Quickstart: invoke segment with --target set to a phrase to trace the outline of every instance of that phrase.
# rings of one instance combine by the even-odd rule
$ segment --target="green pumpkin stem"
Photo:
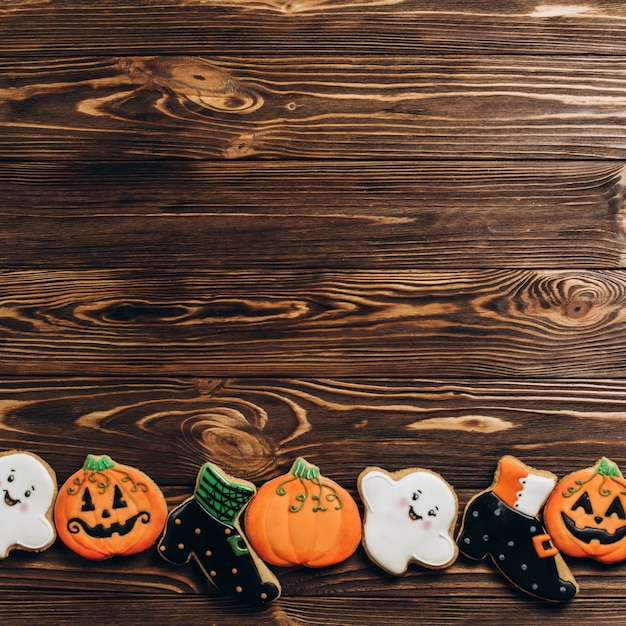
[[[299,480],[303,491],[295,496],[296,502],[290,505],[289,511],[293,513],[299,512],[304,506],[310,495],[315,504],[312,508],[312,512],[325,511],[329,508],[321,503],[324,498],[328,503],[336,502],[335,510],[340,510],[343,506],[342,501],[336,489],[331,485],[327,483],[321,482],[319,468],[299,456],[293,464],[290,470],[290,477],[280,482],[276,489],[277,495],[282,496],[286,495],[289,491],[284,486],[297,480]],[[317,489],[317,493],[310,493],[306,481],[309,481]],[[328,493],[324,493],[324,489],[328,490]]]
[[[597,463],[594,474],[600,474],[604,476],[621,477],[622,475],[617,465],[605,457],[604,457]]]
[[[603,456],[596,464],[590,477],[586,480],[575,480],[575,486],[569,486],[566,491],[561,494],[567,498],[572,496],[582,490],[584,486],[592,480],[598,475],[602,477],[600,485],[598,487],[598,493],[603,496],[607,497],[612,494],[612,490],[605,486],[607,478],[611,478],[615,482],[619,484],[619,480],[623,479],[622,474],[616,464]],[[626,494],[626,490],[620,490],[620,494]]]
[[[83,469],[86,471],[101,472],[105,471],[112,468],[116,466],[116,463],[107,455],[97,456],[89,454],[86,458]]]
[[[86,479],[92,483],[96,483],[100,493],[105,493],[110,483],[110,479],[106,471],[113,468],[117,465],[109,456],[105,455],[100,456],[88,455],[84,463],[83,470],[83,477],[76,476],[67,490],[69,495],[77,495]]]
[[[296,477],[310,480],[319,478],[319,468],[316,466],[308,462],[303,458],[299,456],[293,464],[289,472]]]

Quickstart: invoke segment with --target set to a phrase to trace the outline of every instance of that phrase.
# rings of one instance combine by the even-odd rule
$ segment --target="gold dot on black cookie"
[[[179,543],[177,547],[179,548],[177,549],[183,550],[185,547],[183,543]]]
[[[231,572],[234,576],[235,575],[238,573],[238,569],[236,568],[232,568]]]
[[[200,528],[196,528],[194,531],[196,535],[202,534],[200,533],[202,532]]]
[[[236,592],[238,593],[242,593],[243,589],[241,586],[237,586],[235,589]]]
[[[207,557],[211,557],[213,553],[212,552],[211,550],[206,550],[205,552],[205,556]]]
[[[182,523],[181,519],[175,519],[174,522],[175,525],[179,525],[178,526],[182,524]]]

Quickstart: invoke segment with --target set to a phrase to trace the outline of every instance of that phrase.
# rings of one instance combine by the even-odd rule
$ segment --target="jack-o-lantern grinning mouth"
[[[626,538],[626,525],[618,529],[613,533],[610,533],[604,529],[591,527],[578,528],[572,519],[563,512],[561,512],[562,519],[567,529],[572,536],[584,543],[588,544],[594,539],[603,545],[608,545],[616,543]]]
[[[20,499],[13,499],[10,495],[7,490],[4,490],[4,501],[6,505],[11,507],[16,505],[20,503]]]
[[[142,511],[131,517],[123,524],[116,522],[107,527],[102,524],[97,524],[94,526],[89,526],[85,521],[78,518],[71,518],[67,523],[67,529],[72,534],[77,534],[81,530],[90,537],[97,538],[109,538],[116,534],[123,536],[131,532],[138,520],[143,524],[148,524],[151,518],[149,511]]]

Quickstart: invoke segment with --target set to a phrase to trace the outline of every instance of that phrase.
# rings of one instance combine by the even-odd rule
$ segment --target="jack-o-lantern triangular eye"
[[[591,515],[593,514],[593,508],[587,492],[585,491],[578,499],[574,504],[571,509],[573,511],[578,510],[576,509],[582,508],[586,514]]]
[[[95,506],[93,503],[91,495],[89,489],[86,487],[83,493],[81,510],[82,512],[93,511],[95,510]]]
[[[118,485],[115,485],[114,492],[113,509],[125,508],[128,506]]]
[[[611,503],[608,508],[605,514],[607,518],[615,513],[620,520],[626,520],[626,513],[622,504],[619,496],[616,496]]]

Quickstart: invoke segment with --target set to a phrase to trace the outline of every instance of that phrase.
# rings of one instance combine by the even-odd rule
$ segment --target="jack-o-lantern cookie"
[[[13,548],[39,552],[45,550],[54,542],[56,535],[52,519],[52,512],[57,491],[56,478],[54,471],[43,459],[33,453],[22,451],[8,451],[0,454],[0,558],[5,558]]]
[[[576,595],[578,587],[572,574],[538,517],[539,511],[556,484],[557,477],[552,473],[531,468],[515,457],[507,455],[500,459],[491,487],[472,498],[465,509],[461,531],[457,540],[460,552],[473,559],[482,559],[489,556],[501,573],[522,591],[539,598],[556,602],[567,601]]]
[[[136,468],[114,462],[109,456],[88,455],[82,469],[71,475],[59,491],[54,511],[54,517],[59,537],[67,547],[87,559],[100,560],[119,555],[131,555],[147,549],[154,544],[162,531],[167,517],[167,506],[163,494],[151,478]]]
[[[321,475],[318,468],[299,457],[292,466],[288,474],[277,477],[262,485],[251,502],[245,517],[245,527],[248,538],[260,556],[269,563],[280,566],[301,565],[311,567],[322,567],[336,564],[349,558],[355,551],[361,539],[361,520],[357,505],[349,492],[335,482]]]
[[[601,458],[595,466],[573,472],[561,480],[549,498],[544,508],[544,522],[556,545],[563,553],[575,557],[588,557],[604,563],[613,563],[626,560],[626,481],[615,463],[606,458]]]
[[[194,559],[210,582],[219,590],[237,599],[250,603],[267,603],[279,597],[281,590],[280,583],[254,551],[244,535],[239,522],[239,517],[256,491],[255,486],[247,481],[233,478],[211,463],[207,463],[199,470],[194,495],[172,511],[168,518],[165,532],[159,543],[159,552],[164,559],[176,565],[183,565]]]
[[[458,515],[458,500],[452,487],[439,475],[428,470],[414,468],[391,473],[376,467],[364,470],[358,478],[358,489],[365,506],[365,517],[363,527],[363,545],[369,557],[383,569],[394,575],[404,574],[411,562],[435,569],[445,568],[454,562],[459,552],[452,536]]]

